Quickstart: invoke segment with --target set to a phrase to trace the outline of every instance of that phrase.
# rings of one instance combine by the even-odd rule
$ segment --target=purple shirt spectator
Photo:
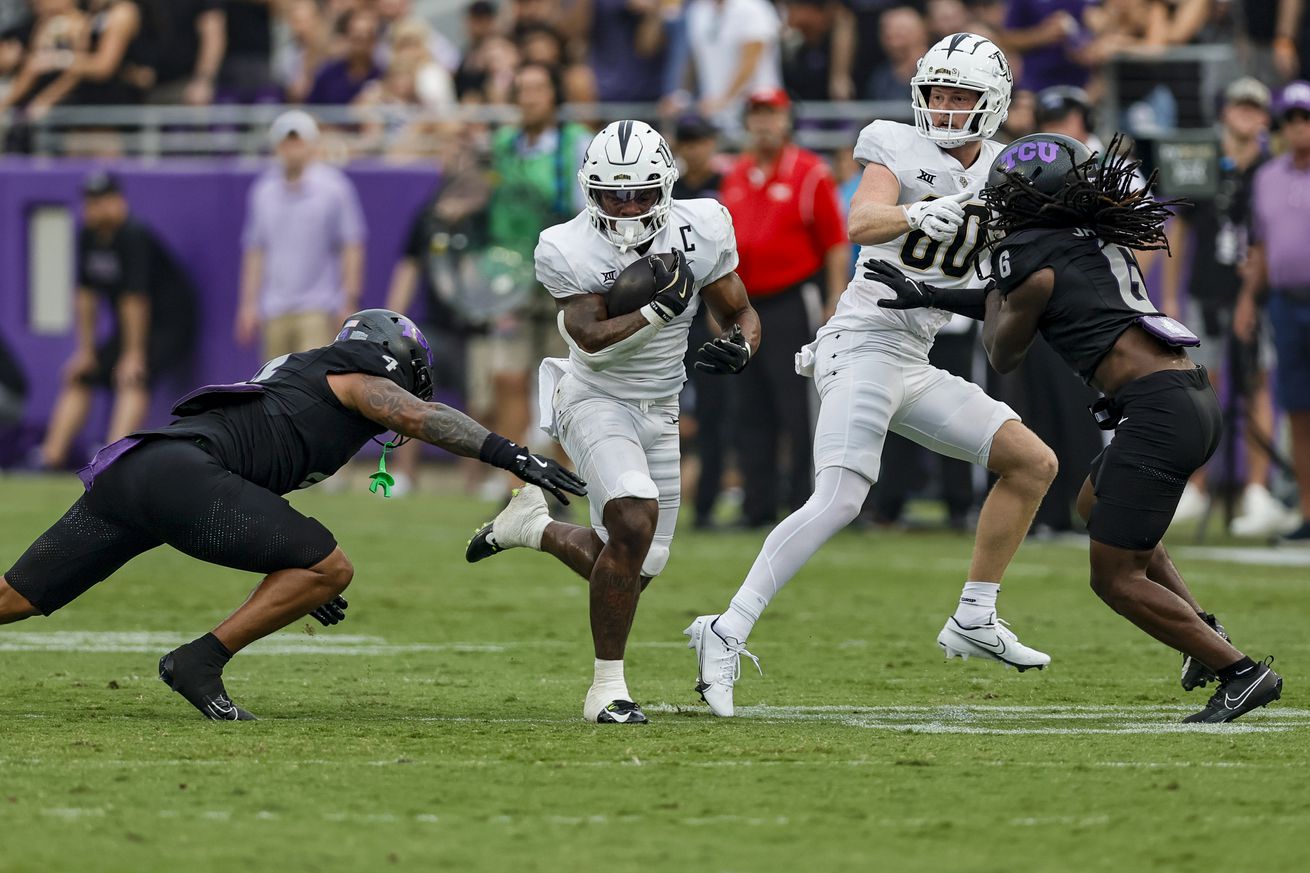
[[[288,184],[280,167],[269,168],[255,182],[250,190],[243,242],[245,249],[261,249],[264,254],[263,282],[260,292],[260,317],[266,319],[308,311],[338,312],[344,303],[340,264],[343,245],[363,242],[366,233],[357,192],[345,175],[335,168],[316,162],[307,167],[298,182]]]
[[[643,16],[631,10],[629,0],[593,0],[591,27],[589,37],[589,62],[595,73],[599,99],[604,102],[655,102],[662,96],[663,77],[666,51],[663,47],[653,56],[640,56],[635,49],[638,28]]]
[[[1252,205],[1252,228],[1255,241],[1263,243],[1267,267],[1267,284],[1272,289],[1297,289],[1310,292],[1310,246],[1306,242],[1306,230],[1310,225],[1310,169],[1300,170],[1293,165],[1290,154],[1285,154],[1269,161],[1258,171],[1254,181]]]
[[[317,74],[310,92],[306,98],[306,103],[318,105],[349,105],[367,84],[382,77],[382,70],[373,64],[364,76],[357,78],[351,75],[348,61],[341,60],[325,64]]]
[[[1023,54],[1022,71],[1018,87],[1036,92],[1050,86],[1059,85],[1085,86],[1089,77],[1089,70],[1069,57],[1067,50],[1089,40],[1090,35],[1082,24],[1084,12],[1087,8],[1100,5],[1100,0],[1010,0],[1005,21],[1005,30],[1020,30],[1036,27],[1052,14],[1062,11],[1068,13],[1078,24],[1078,33],[1068,35],[1063,43],[1034,49]]]

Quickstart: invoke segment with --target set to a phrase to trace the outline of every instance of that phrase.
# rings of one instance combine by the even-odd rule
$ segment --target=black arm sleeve
[[[992,286],[990,284],[982,288],[970,289],[944,289],[933,286],[933,308],[947,311],[980,321],[984,319],[986,295]]]

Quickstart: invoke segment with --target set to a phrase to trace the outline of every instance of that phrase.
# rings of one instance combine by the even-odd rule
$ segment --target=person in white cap
[[[278,163],[260,175],[250,189],[243,239],[244,251],[239,306],[235,330],[237,342],[246,346],[261,334],[265,360],[328,344],[345,314],[357,309],[362,287],[365,227],[357,193],[348,178],[339,170],[315,160],[319,130],[312,116],[297,109],[277,116],[269,133]]]

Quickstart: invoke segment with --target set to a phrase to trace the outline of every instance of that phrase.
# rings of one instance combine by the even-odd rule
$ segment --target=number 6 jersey
[[[965,204],[965,220],[954,239],[940,243],[915,230],[887,242],[860,248],[855,276],[841,297],[835,315],[824,328],[825,333],[835,329],[889,329],[910,331],[929,342],[952,314],[934,309],[892,310],[877,307],[877,300],[895,296],[885,285],[863,278],[863,261],[873,258],[888,261],[911,277],[944,288],[980,287],[983,283],[971,264],[981,241],[980,224],[988,213],[980,200]],[[876,120],[861,131],[853,155],[862,167],[873,162],[887,167],[900,182],[900,206],[968,191],[978,193],[984,185],[991,163],[1003,147],[998,143],[984,139],[979,156],[968,169],[936,145],[920,136],[913,125]]]

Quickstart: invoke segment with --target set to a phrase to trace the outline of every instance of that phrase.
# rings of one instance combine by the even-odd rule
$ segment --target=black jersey
[[[182,417],[167,427],[135,435],[203,439],[209,452],[230,471],[279,495],[320,482],[344,466],[369,440],[386,431],[383,427],[343,407],[327,383],[329,374],[359,372],[388,378],[400,385],[401,369],[380,345],[361,341],[340,341],[325,347],[270,360],[250,382],[203,388],[181,399],[172,412]]]
[[[1054,289],[1039,322],[1039,330],[1050,345],[1088,383],[1101,359],[1111,350],[1120,335],[1143,316],[1158,313],[1146,293],[1146,286],[1133,252],[1126,247],[1105,243],[1085,229],[1052,229],[1028,228],[1010,234],[993,247],[991,261],[993,279],[1001,293],[1009,293],[1035,272],[1050,266],[1055,272]]]

